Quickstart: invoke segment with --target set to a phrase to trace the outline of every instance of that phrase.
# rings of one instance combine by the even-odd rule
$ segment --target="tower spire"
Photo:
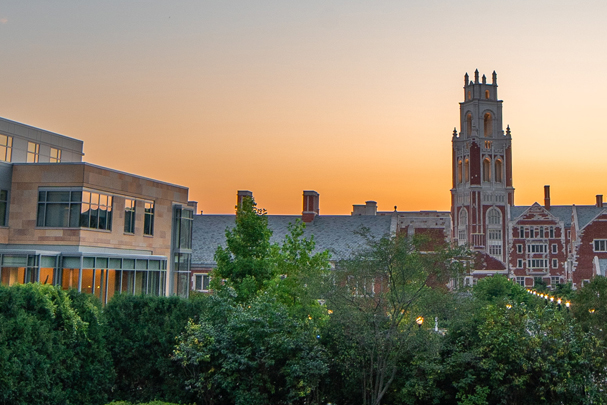
[[[494,69],[492,76],[492,83],[493,85],[497,85],[497,74]]]
[[[477,68],[475,71],[475,84],[478,84],[479,82],[479,72]]]

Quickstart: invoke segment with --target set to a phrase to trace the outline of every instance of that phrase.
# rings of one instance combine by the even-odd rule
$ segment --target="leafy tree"
[[[480,279],[473,289],[473,294],[476,300],[480,301],[481,305],[502,303],[509,302],[515,302],[520,303],[524,302],[528,304],[531,302],[532,297],[530,297],[525,288],[516,283],[504,276],[500,274]]]
[[[426,346],[428,330],[418,327],[415,320],[420,316],[431,319],[435,309],[434,305],[447,291],[444,286],[450,277],[458,274],[463,269],[461,260],[463,251],[448,248],[431,253],[421,253],[417,248],[418,241],[401,236],[386,236],[378,240],[367,238],[367,246],[354,257],[341,263],[336,270],[334,286],[328,295],[328,306],[332,311],[326,341],[331,350],[331,357],[335,360],[332,365],[337,372],[331,371],[331,387],[340,387],[334,395],[340,396],[349,391],[359,393],[358,403],[378,405],[396,377],[399,366],[410,353],[422,351]],[[338,400],[329,393],[330,401]]]
[[[113,375],[104,345],[99,322],[100,304],[94,297],[72,291],[66,292],[49,285],[27,284],[8,287],[0,286],[0,402],[7,404],[29,404],[34,403],[57,404],[102,404],[106,402]]]
[[[104,328],[107,345],[117,377],[112,394],[113,399],[137,402],[141,401],[162,400],[181,402],[195,402],[192,393],[185,390],[184,382],[188,377],[185,372],[172,358],[177,336],[184,331],[190,319],[198,320],[203,311],[206,300],[204,298],[187,300],[177,297],[167,297],[116,295],[107,305],[104,312],[105,327]]]
[[[590,331],[596,336],[605,344],[607,336],[607,279],[603,276],[596,276],[591,281],[578,291],[573,300],[571,309],[576,318],[584,328],[585,330]]]

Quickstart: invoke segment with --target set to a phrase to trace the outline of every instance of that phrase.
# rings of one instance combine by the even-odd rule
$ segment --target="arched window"
[[[503,182],[503,164],[501,159],[497,159],[495,162],[495,181],[500,183]]]
[[[468,93],[468,99],[471,100],[472,99],[472,95],[471,91],[468,91],[467,95]]]
[[[490,98],[490,94],[489,90],[486,90],[485,93],[485,98],[488,99]]]
[[[492,119],[492,115],[489,113],[485,113],[484,118],[484,136],[487,137],[491,137],[492,135],[493,130]]]
[[[470,177],[469,163],[469,159],[465,159],[464,168],[464,178],[466,182],[468,182],[470,181],[469,177]]]
[[[458,241],[460,245],[466,244],[467,242],[467,234],[468,216],[466,208],[462,208],[459,214],[458,223]]]
[[[486,182],[490,182],[491,180],[491,163],[489,159],[490,158],[485,158],[483,162],[483,181]]]
[[[462,160],[459,160],[457,166],[457,181],[458,183],[462,183]]]
[[[466,119],[466,133],[469,137],[472,133],[472,116],[471,114],[467,114]]]
[[[488,225],[501,225],[502,221],[502,217],[501,213],[498,209],[494,208],[492,208],[488,210],[487,215],[487,221]]]

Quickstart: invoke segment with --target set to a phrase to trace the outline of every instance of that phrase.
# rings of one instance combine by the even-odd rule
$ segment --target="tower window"
[[[500,158],[495,161],[495,180],[496,182],[501,183],[503,180],[503,164]]]
[[[472,133],[472,116],[471,114],[467,114],[466,119],[466,132],[469,137]]]
[[[457,181],[458,183],[462,183],[462,162],[463,161],[459,160],[457,166]]]
[[[489,113],[485,113],[484,118],[484,137],[488,137],[492,136],[493,129],[492,120],[492,115]]]
[[[492,181],[491,180],[491,163],[489,159],[487,158],[485,158],[483,162],[483,181],[488,182]]]
[[[469,159],[465,159],[464,166],[464,178],[466,182],[469,182],[470,178],[469,180],[470,173],[469,166]]]
[[[472,99],[472,95],[471,91],[468,91],[468,99],[471,100]]]
[[[485,98],[488,99],[490,98],[490,94],[489,90],[486,90],[485,93]]]
[[[501,225],[502,221],[502,217],[501,213],[498,209],[494,208],[492,208],[488,211],[487,216],[487,221],[489,225]]]

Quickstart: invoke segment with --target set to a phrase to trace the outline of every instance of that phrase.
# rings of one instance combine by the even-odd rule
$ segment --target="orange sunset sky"
[[[190,187],[190,196],[205,213],[232,213],[238,189],[252,190],[258,203],[272,214],[298,214],[302,208],[302,190],[308,189],[320,192],[320,214],[349,214],[353,205],[376,199],[379,210],[448,210],[450,205],[451,134],[458,121],[464,73],[498,71],[499,98],[504,100],[503,117],[512,129],[515,203],[524,206],[543,199],[543,185],[551,184],[552,204],[593,204],[595,194],[607,194],[605,176],[607,88],[607,1],[419,1],[85,1],[3,1],[0,5],[0,116],[83,140],[87,162]]]

